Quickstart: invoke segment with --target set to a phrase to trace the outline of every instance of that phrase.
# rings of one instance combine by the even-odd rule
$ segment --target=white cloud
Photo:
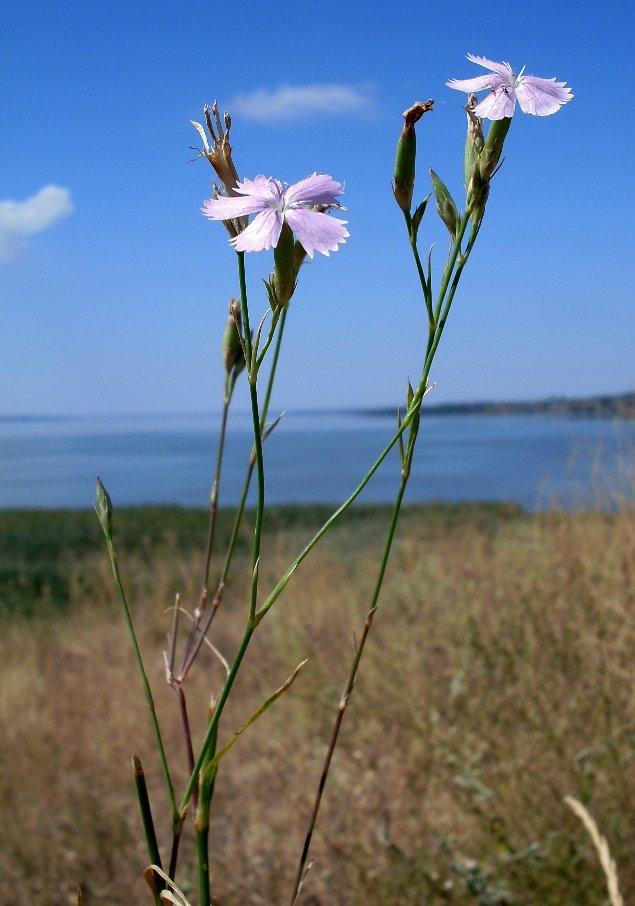
[[[17,257],[26,245],[26,238],[47,229],[59,220],[69,215],[74,209],[68,189],[52,185],[43,188],[35,195],[21,202],[7,200],[0,202],[0,262],[5,263]]]
[[[335,84],[327,85],[315,85],[302,86],[283,86],[273,91],[259,89],[249,94],[236,95],[228,109],[233,113],[237,113],[247,118],[263,122],[301,119],[319,115],[338,115],[350,113],[356,114],[370,112],[374,106],[371,96],[372,86],[367,85],[355,87]]]

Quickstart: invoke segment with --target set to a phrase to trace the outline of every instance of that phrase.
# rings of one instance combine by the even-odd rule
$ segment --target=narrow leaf
[[[271,707],[280,697],[286,693],[302,668],[306,663],[308,659],[304,659],[295,669],[291,675],[280,688],[273,693],[234,735],[229,741],[215,756],[210,763],[208,770],[213,766],[217,766],[220,760],[231,748],[235,743],[241,734]]]
[[[425,212],[429,200],[431,196],[431,193],[419,205],[412,216],[412,228],[413,239],[416,239],[417,233]]]

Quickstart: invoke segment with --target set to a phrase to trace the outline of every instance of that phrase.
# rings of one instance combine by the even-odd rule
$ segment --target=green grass
[[[0,510],[0,610],[32,615],[40,612],[43,604],[63,609],[70,600],[71,579],[77,562],[88,555],[105,550],[103,532],[93,511],[71,510]],[[206,536],[209,514],[208,510],[173,507],[138,507],[118,509],[115,515],[115,541],[118,550],[144,558],[152,558],[160,548],[175,554],[188,555],[201,550]],[[458,524],[469,524],[481,530],[494,531],[501,520],[518,517],[522,510],[515,504],[428,504],[404,506],[402,518],[405,524],[414,519],[432,534],[452,532]],[[301,506],[290,505],[269,508],[266,516],[265,533],[271,536],[283,532],[298,539],[308,539],[330,516],[332,508],[324,505]],[[350,509],[340,521],[337,531],[349,536],[362,534],[367,538],[380,538],[389,518],[391,507],[382,505],[362,505]],[[234,510],[220,509],[217,524],[217,549],[224,550],[233,528]],[[247,549],[254,519],[254,511],[247,511],[238,542],[238,551]]]

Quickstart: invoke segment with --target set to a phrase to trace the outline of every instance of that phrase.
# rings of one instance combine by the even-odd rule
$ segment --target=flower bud
[[[229,305],[229,314],[222,338],[222,350],[225,369],[228,374],[235,368],[237,375],[245,366],[244,355],[239,332],[241,324],[241,316],[240,305],[237,299],[231,298]]]
[[[473,108],[476,102],[476,96],[473,94],[469,94],[468,103],[465,107],[467,114],[467,133],[464,162],[465,168],[465,181],[466,189],[469,189],[477,162],[484,145],[484,141],[482,129],[482,120],[473,112]]]
[[[282,227],[279,240],[274,250],[274,283],[277,302],[280,307],[287,307],[296,287],[296,251],[293,233],[286,221]]]
[[[452,237],[455,238],[459,227],[459,218],[458,211],[449,191],[434,171],[430,167],[430,174],[438,212],[440,217],[447,227]]]
[[[112,540],[112,504],[109,496],[98,476],[96,482],[96,494],[95,509],[105,535],[108,540]]]
[[[418,102],[402,114],[405,121],[398,143],[396,153],[394,171],[393,191],[397,202],[402,211],[408,213],[411,207],[415,178],[416,142],[415,125],[422,116],[433,109],[433,99],[424,103]]]

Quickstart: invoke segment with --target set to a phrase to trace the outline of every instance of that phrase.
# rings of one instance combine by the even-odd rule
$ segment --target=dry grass
[[[608,839],[625,902],[635,902],[635,737],[634,653],[635,649],[635,513],[628,509],[614,516],[595,512],[462,522],[434,529],[412,513],[401,528],[369,649],[347,715],[312,849],[314,864],[300,901],[311,906],[493,904],[601,906],[607,893],[592,842],[562,800],[567,793],[587,804]],[[104,557],[90,552],[72,566],[71,600],[66,614],[7,619],[2,624],[0,691],[0,802],[0,903],[4,906],[67,906],[81,882],[86,906],[127,906],[151,902],[142,878],[147,859],[134,793],[129,756],[138,752],[146,769],[162,847],[169,843],[169,814],[140,687]],[[361,630],[379,550],[376,534],[358,525],[323,543],[258,630],[220,734],[231,734],[304,656],[310,659],[289,693],[241,738],[221,767],[212,814],[211,846],[215,891],[222,906],[286,904],[331,724],[351,657],[353,632]],[[181,790],[186,770],[176,697],[164,683],[162,652],[173,593],[179,587],[186,602],[194,600],[201,559],[165,546],[153,556],[120,556],[176,780]],[[247,571],[239,571],[217,621],[214,642],[229,658],[241,637]],[[192,674],[188,695],[194,726],[201,728],[211,692],[218,692],[223,670],[207,651]],[[300,543],[295,531],[270,536],[261,576],[266,587]],[[186,856],[176,881],[195,904],[192,857]],[[349,538],[361,538],[352,557],[341,553]]]

